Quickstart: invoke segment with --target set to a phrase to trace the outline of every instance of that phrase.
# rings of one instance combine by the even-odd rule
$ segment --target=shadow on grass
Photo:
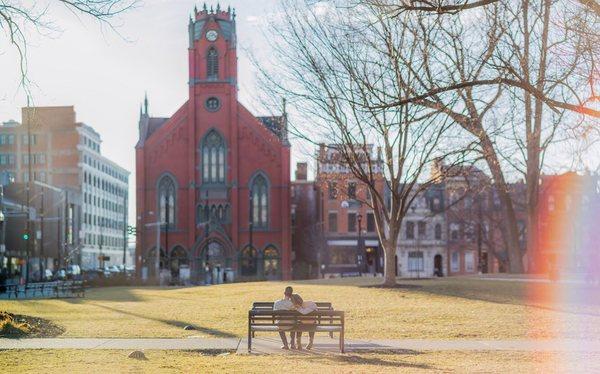
[[[194,330],[209,335],[213,337],[222,338],[237,338],[237,336],[233,334],[220,330],[196,325],[188,322],[150,317],[140,314],[116,308],[92,302],[88,304],[119,313],[128,315],[143,319],[159,322],[165,324],[169,326],[176,327],[182,329],[187,326],[191,326]]]
[[[456,279],[447,278],[441,279],[406,280],[393,286],[373,285],[359,286],[365,288],[376,288],[393,291],[412,290],[419,293],[431,295],[444,296],[508,305],[524,306],[538,309],[570,314],[600,317],[600,289],[587,286],[579,286],[569,287],[568,292],[561,291],[568,296],[559,302],[552,299],[551,295],[561,294],[560,284],[528,284],[516,282],[496,281],[488,281],[475,278],[465,279]],[[574,310],[579,307],[596,307],[598,311],[591,311]]]
[[[422,353],[410,350],[386,350],[384,351],[371,351],[362,353],[357,352],[341,355],[321,355],[313,356],[313,360],[324,360],[331,361],[337,364],[360,365],[371,365],[385,367],[392,367],[410,369],[417,369],[434,370],[435,368],[427,364],[411,363],[398,360],[390,360],[379,357],[374,357],[372,356],[385,354],[394,355],[417,355]]]

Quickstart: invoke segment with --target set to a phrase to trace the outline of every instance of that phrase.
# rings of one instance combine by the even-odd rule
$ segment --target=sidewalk
[[[600,353],[600,340],[594,341],[564,340],[428,340],[403,339],[399,340],[346,340],[346,352],[392,351],[405,352],[424,351],[546,351]],[[168,339],[159,338],[145,339],[89,338],[47,338],[25,339],[0,339],[0,350],[9,349],[111,349],[134,350],[212,350],[235,351],[239,354],[247,354],[247,339],[229,338],[214,339],[190,337],[192,338]],[[316,354],[339,353],[337,337],[333,339],[326,337],[316,337],[313,351],[285,351],[281,349],[281,342],[277,336],[261,336],[253,339],[252,354]],[[303,340],[304,346],[308,341],[307,335]]]
[[[157,338],[150,338],[146,339],[138,338],[131,339],[115,338],[42,338],[20,339],[5,339],[0,338],[0,349],[107,349],[141,350],[146,349],[171,350],[236,350],[240,341],[238,338],[217,338],[213,339],[199,338],[185,338],[179,339]]]

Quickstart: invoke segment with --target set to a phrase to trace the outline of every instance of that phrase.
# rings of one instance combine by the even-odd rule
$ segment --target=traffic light
[[[29,241],[29,235],[28,233],[24,233],[22,236],[23,239],[27,241],[28,239]]]

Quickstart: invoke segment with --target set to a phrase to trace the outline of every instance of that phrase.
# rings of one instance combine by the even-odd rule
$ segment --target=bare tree
[[[455,15],[437,15],[425,12],[402,12],[393,18],[400,24],[409,24],[420,18],[419,27],[409,27],[416,37],[424,41],[423,61],[427,74],[412,82],[405,97],[399,99],[392,93],[377,108],[417,104],[440,110],[478,140],[478,148],[492,175],[495,187],[500,195],[505,212],[506,238],[511,272],[523,271],[514,206],[509,191],[507,177],[517,172],[524,174],[528,187],[527,195],[528,217],[528,247],[534,251],[536,245],[538,180],[544,163],[545,152],[558,141],[557,134],[564,134],[583,121],[597,117],[600,112],[586,105],[593,104],[595,80],[589,77],[597,76],[597,40],[568,25],[571,19],[597,20],[579,9],[567,8],[558,1],[519,0],[493,3],[487,7]],[[422,69],[421,64],[413,68],[411,61],[402,61],[406,69]],[[389,11],[381,4],[375,6],[382,14]]]
[[[48,9],[54,5],[61,5],[67,8],[76,16],[82,15],[87,16],[109,27],[114,28],[114,18],[134,7],[138,0],[56,0],[32,1],[27,5],[21,0],[0,0],[0,28],[8,42],[16,51],[18,56],[18,66],[21,85],[29,96],[29,82],[27,74],[27,61],[28,31],[33,30],[42,33],[57,31],[58,27],[48,15]]]
[[[574,38],[575,53],[579,59],[587,58],[588,62],[581,73],[586,75],[590,85],[589,90],[578,90],[579,94],[571,97],[572,101],[565,100],[558,92],[562,87],[556,87],[548,91],[541,89],[538,83],[503,66],[497,70],[497,74],[483,79],[475,79],[432,88],[428,91],[415,96],[409,96],[398,99],[394,104],[399,105],[413,102],[442,93],[477,86],[491,86],[502,85],[521,91],[555,111],[565,110],[600,119],[600,111],[593,104],[600,101],[600,97],[595,92],[594,85],[598,85],[599,68],[598,59],[600,52],[598,48],[598,34],[597,30],[600,26],[600,4],[594,0],[575,1],[571,0],[525,0],[521,1],[505,0],[476,0],[472,1],[420,0],[349,0],[332,2],[338,5],[347,6],[360,6],[360,4],[368,4],[378,8],[392,18],[397,18],[406,13],[428,14],[442,19],[473,16],[483,18],[485,11],[494,7],[503,9],[507,18],[511,18],[511,10],[519,9],[523,21],[527,18],[529,22],[512,23],[511,26],[519,28],[511,31],[521,32],[519,43],[528,52],[533,50],[531,43],[538,43],[541,39],[527,38],[525,34],[535,29],[545,28],[547,35],[552,35],[553,31],[570,30],[570,37]],[[547,14],[551,13],[564,15],[564,22],[550,22],[546,24],[538,17],[540,22],[531,22],[545,10]],[[530,30],[523,29],[518,27],[526,27]],[[554,46],[548,43],[547,47]]]
[[[428,12],[438,14],[453,14],[472,9],[483,7],[501,2],[501,0],[411,0],[363,0],[359,2],[364,2],[373,5],[381,6],[385,7],[389,15],[396,16],[403,12],[412,11]],[[595,15],[600,16],[600,3],[595,0],[574,0]]]
[[[450,163],[463,161],[472,147],[467,141],[457,152],[446,152],[448,143],[455,143],[452,122],[440,109],[413,104],[378,108],[390,96],[400,98],[410,94],[406,89],[420,76],[428,73],[423,69],[405,69],[403,61],[411,61],[416,68],[421,57],[422,41],[409,31],[412,25],[398,23],[367,7],[361,12],[352,12],[342,8],[315,9],[300,2],[288,1],[282,5],[283,20],[271,29],[275,59],[278,69],[262,72],[263,87],[267,88],[271,96],[286,96],[302,120],[292,121],[291,132],[310,143],[327,142],[340,157],[340,161],[360,183],[368,189],[370,198],[364,203],[373,209],[377,231],[384,254],[384,285],[395,285],[395,255],[401,223],[416,195],[439,180],[429,173],[429,167],[435,159],[446,159]],[[383,172],[390,196],[389,202],[377,184]],[[373,147],[381,147],[381,155],[374,154]]]

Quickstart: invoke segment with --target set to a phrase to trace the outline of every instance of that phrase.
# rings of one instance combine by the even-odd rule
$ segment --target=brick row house
[[[481,170],[473,166],[451,167],[437,162],[432,167],[432,172],[439,182],[427,187],[416,196],[403,221],[396,250],[396,272],[397,276],[413,278],[500,272],[505,271],[506,253],[504,242],[504,219],[500,202],[488,176]],[[294,217],[294,242],[295,266],[309,266],[320,269],[304,276],[333,276],[354,275],[363,273],[380,274],[383,269],[383,256],[375,228],[374,215],[366,202],[368,198],[367,190],[353,176],[340,160],[334,145],[321,145],[318,152],[316,173],[314,182],[303,179],[294,181],[294,203],[292,210]],[[521,182],[508,185],[515,205],[522,249],[525,254],[526,231],[525,185]],[[390,194],[384,176],[380,173],[377,185],[389,199]],[[299,212],[308,210],[315,213],[307,217]],[[306,233],[311,231],[311,240],[306,239]],[[307,165],[301,164],[299,168],[305,169]],[[307,173],[300,173],[304,179]]]
[[[137,267],[145,280],[154,276],[158,256],[161,277],[194,283],[218,283],[236,280],[289,279],[291,270],[290,147],[287,137],[286,116],[255,117],[238,101],[237,70],[237,41],[235,13],[217,8],[216,12],[205,9],[195,12],[189,23],[189,98],[170,118],[150,117],[147,100],[141,111],[139,123],[139,140],[136,146],[137,196],[137,225],[140,230],[136,247]]]
[[[568,172],[560,175],[542,175],[541,179],[538,212],[537,248],[528,253],[527,259],[528,271],[535,273],[569,273],[574,276],[597,274],[600,267],[600,256],[598,250],[600,239],[600,232],[596,229],[596,224],[600,218],[600,178],[596,175],[587,174],[581,175],[574,172]]]

